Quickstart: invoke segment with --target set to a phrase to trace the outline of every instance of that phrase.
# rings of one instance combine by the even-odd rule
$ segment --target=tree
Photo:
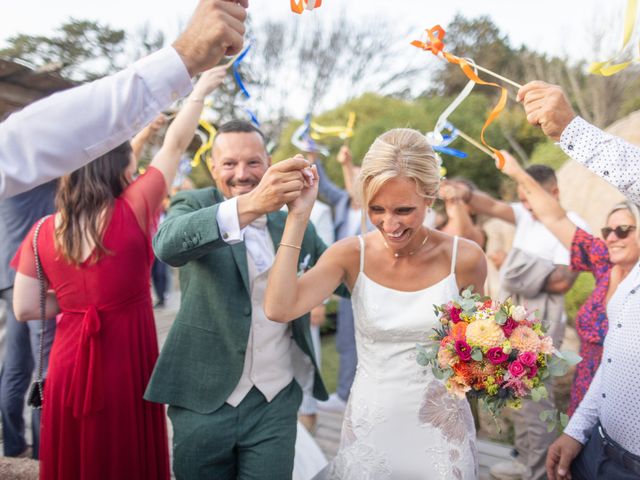
[[[51,71],[57,71],[63,76],[78,81],[90,81],[115,72],[123,68],[126,64],[161,48],[166,41],[163,32],[152,29],[148,23],[142,25],[132,34],[126,34],[124,30],[114,29],[107,25],[91,20],[82,20],[70,18],[55,30],[54,34],[50,37],[19,34],[8,39],[8,46],[0,50],[0,57],[27,62],[35,68],[45,68]]]
[[[121,30],[115,30],[106,25],[94,21],[84,20],[79,20],[71,18],[56,29],[56,33],[52,37],[38,36],[19,34],[8,39],[8,46],[0,51],[0,57],[8,58],[14,60],[19,59],[29,63],[36,67],[53,67],[66,77],[80,81],[85,81],[95,79],[113,72],[119,69],[119,60],[124,50],[125,31]]]

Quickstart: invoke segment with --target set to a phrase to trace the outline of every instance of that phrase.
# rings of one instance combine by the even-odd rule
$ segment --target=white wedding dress
[[[446,303],[459,293],[454,270],[457,252],[458,237],[454,238],[451,272],[448,276],[430,287],[414,292],[399,291],[385,287],[368,278],[364,272],[364,240],[360,237],[361,248],[360,271],[352,293],[358,360],[357,371],[345,413],[339,453],[318,478],[349,480],[430,480],[477,479],[477,457],[474,425],[468,402],[453,397],[446,389],[443,382],[434,377],[430,368],[421,367],[416,360],[416,344],[424,342],[439,324],[432,305]]]

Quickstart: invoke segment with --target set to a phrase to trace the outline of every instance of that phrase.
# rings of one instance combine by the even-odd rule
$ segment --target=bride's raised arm
[[[315,266],[299,277],[297,269],[299,264],[300,248],[309,219],[310,213],[317,195],[317,173],[313,167],[314,178],[313,184],[304,189],[302,193],[295,201],[288,204],[289,211],[282,238],[268,280],[264,303],[264,310],[267,317],[274,321],[284,323],[295,319],[307,313],[314,307],[322,303],[341,283],[346,272],[341,264],[340,245],[334,245],[325,251]]]

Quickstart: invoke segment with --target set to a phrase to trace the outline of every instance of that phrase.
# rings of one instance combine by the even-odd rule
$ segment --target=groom
[[[173,454],[175,475],[179,479],[290,479],[292,475],[296,429],[296,415],[302,396],[300,386],[305,375],[314,375],[314,397],[323,400],[328,398],[314,358],[308,314],[287,325],[269,321],[264,314],[262,304],[268,275],[283,232],[286,215],[278,210],[299,195],[303,187],[301,169],[307,165],[306,160],[295,158],[271,166],[262,133],[248,122],[232,121],[220,127],[214,142],[211,172],[217,187],[185,192],[176,196],[154,240],[154,250],[159,259],[180,269],[182,304],[157,363],[145,396],[147,400],[169,404],[168,413],[174,428]],[[309,224],[300,251],[301,271],[313,265],[326,247]]]

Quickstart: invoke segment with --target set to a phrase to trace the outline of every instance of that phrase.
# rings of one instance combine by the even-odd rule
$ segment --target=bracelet
[[[284,246],[296,249],[300,251],[301,251],[301,246],[293,245],[295,244],[290,244],[282,242],[278,245],[280,246]]]

